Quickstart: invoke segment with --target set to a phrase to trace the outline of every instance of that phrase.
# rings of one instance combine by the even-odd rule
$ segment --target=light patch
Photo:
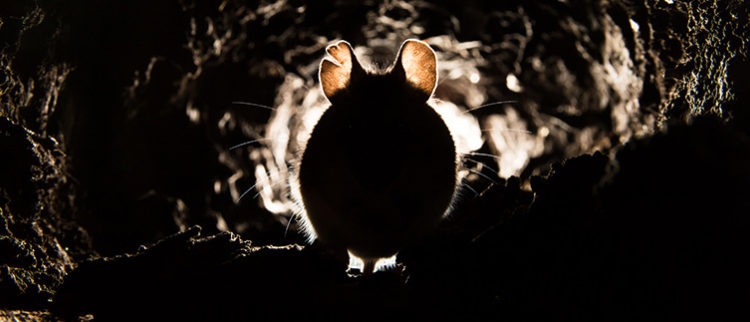
[[[298,101],[299,89],[308,86],[300,77],[290,75],[286,77],[284,82],[279,89],[278,104],[265,130],[265,138],[268,142],[268,148],[256,150],[261,152],[256,154],[251,154],[251,158],[256,162],[256,188],[261,201],[261,205],[272,213],[288,215],[295,209],[295,201],[291,198],[288,181],[293,175],[289,167],[288,161],[294,159],[294,151],[297,147],[297,138],[299,129],[305,127],[300,125],[300,121],[297,117],[299,112]],[[319,100],[326,100],[318,88],[315,88],[309,92],[316,92]]]
[[[241,193],[238,188],[237,185],[238,180],[242,178],[245,174],[244,171],[236,171],[227,181],[227,182],[232,200],[235,204],[239,203]]]
[[[514,92],[519,93],[523,91],[523,87],[520,85],[520,81],[519,80],[514,74],[510,73],[506,76],[506,87],[510,90]]]
[[[456,105],[448,101],[436,100],[430,100],[430,105],[442,118],[452,135],[455,143],[457,154],[465,154],[480,149],[484,141],[479,123],[475,117],[461,109]]]
[[[200,110],[195,107],[192,103],[188,103],[186,107],[186,114],[191,122],[198,124],[200,120]]]
[[[540,137],[547,138],[545,137],[549,136],[550,132],[549,128],[545,126],[544,126],[540,128],[538,132]]]
[[[640,27],[638,23],[632,19],[629,19],[629,22],[634,32],[638,33],[640,29]]]
[[[258,192],[259,195],[263,197],[261,199],[264,208],[270,212],[276,214],[285,213],[289,208],[281,201],[275,200],[273,197],[275,193],[274,188],[277,184],[273,184],[264,167],[260,165],[258,165],[255,170],[255,174]],[[277,182],[282,182],[280,177],[273,181]]]
[[[612,110],[613,131],[623,137],[631,138],[634,133],[631,128],[631,121],[637,118],[640,108],[639,98],[644,87],[640,77],[634,72],[635,68],[634,63],[621,32],[615,33],[606,33],[602,55],[602,64],[592,64],[591,71],[600,81],[595,84],[602,99],[600,106],[604,107],[609,105]],[[614,30],[619,28],[609,17],[606,21],[608,26]],[[591,149],[599,148],[592,144]]]
[[[479,83],[480,79],[481,79],[480,74],[475,72],[470,74],[469,79],[471,83],[475,84]]]
[[[222,216],[221,215],[217,215],[216,217],[215,215],[216,222],[216,226],[217,230],[224,232],[229,231],[229,228],[226,222]]]
[[[501,177],[506,178],[520,175],[527,165],[531,158],[539,156],[544,152],[544,136],[534,134],[528,131],[526,126],[526,122],[520,117],[516,111],[510,108],[506,108],[505,115],[491,115],[486,122],[487,132],[492,146],[496,155],[500,155],[497,159],[498,169],[498,173]]]
[[[232,114],[227,111],[227,112],[224,113],[218,123],[218,127],[224,131],[226,131],[227,128],[229,123],[232,121]]]
[[[214,193],[218,194],[221,190],[222,186],[222,181],[218,180],[215,180],[213,187]]]

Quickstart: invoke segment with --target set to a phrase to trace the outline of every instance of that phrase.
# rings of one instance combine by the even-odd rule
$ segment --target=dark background
[[[38,1],[7,2],[0,7],[0,258],[0,316],[47,320],[86,318],[107,319],[327,319],[351,315],[360,319],[629,320],[746,320],[750,303],[750,267],[744,262],[750,244],[749,223],[748,59],[749,11],[742,1],[537,1],[384,2],[302,1],[252,2],[228,1]],[[403,269],[364,277],[346,275],[345,266],[322,250],[304,244],[293,223],[287,232],[288,214],[271,214],[255,199],[234,202],[228,190],[248,188],[254,184],[252,151],[262,151],[263,145],[228,152],[228,147],[262,133],[273,111],[234,106],[233,100],[275,106],[285,77],[293,74],[311,83],[325,44],[340,38],[361,46],[373,38],[427,38],[441,36],[460,42],[480,41],[481,45],[465,57],[483,73],[482,90],[488,101],[517,100],[516,111],[532,131],[544,125],[552,130],[541,155],[534,157],[520,176],[488,182],[471,178],[480,195],[462,201],[437,234],[398,255]],[[609,67],[625,68],[632,76],[625,91],[610,80]],[[438,95],[459,105],[468,100],[446,83]],[[518,93],[505,87],[506,74],[513,73],[525,87]],[[457,55],[452,46],[432,45],[440,53]],[[481,120],[502,111],[489,109],[475,114]],[[622,107],[637,101],[633,111]],[[230,184],[228,178],[245,172]]]

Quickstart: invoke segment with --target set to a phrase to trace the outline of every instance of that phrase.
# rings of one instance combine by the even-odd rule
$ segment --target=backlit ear
[[[363,71],[357,60],[349,43],[345,41],[341,41],[328,46],[326,50],[330,57],[324,58],[320,65],[319,78],[323,91],[326,96],[330,100],[332,96],[349,85],[352,79],[356,77]]]
[[[398,73],[402,73],[406,81],[425,95],[427,100],[432,94],[437,84],[437,60],[434,52],[427,43],[417,40],[411,39],[404,42],[402,46],[398,57],[393,72]]]

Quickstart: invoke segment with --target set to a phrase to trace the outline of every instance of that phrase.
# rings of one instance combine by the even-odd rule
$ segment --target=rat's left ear
[[[403,75],[406,81],[425,95],[425,101],[433,94],[437,84],[437,60],[434,52],[427,43],[415,39],[411,39],[404,42],[397,58],[392,72]]]
[[[353,80],[360,78],[365,72],[357,60],[352,48],[348,42],[344,41],[340,41],[329,46],[325,49],[330,56],[322,60],[319,70],[319,78],[321,86],[326,97],[331,100],[334,95],[349,86]]]

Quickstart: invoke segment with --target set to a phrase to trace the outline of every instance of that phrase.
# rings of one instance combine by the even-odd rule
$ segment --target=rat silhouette
[[[416,242],[435,229],[450,207],[456,191],[458,160],[454,140],[444,121],[428,103],[437,83],[437,60],[434,52],[425,42],[407,39],[402,45],[395,61],[389,68],[373,70],[361,66],[348,42],[340,41],[326,48],[330,58],[322,59],[319,72],[321,88],[331,104],[318,121],[311,133],[301,157],[297,175],[304,219],[308,222],[312,237],[337,250],[346,250],[363,261],[365,274],[372,273],[379,259],[391,257],[404,247]]]

